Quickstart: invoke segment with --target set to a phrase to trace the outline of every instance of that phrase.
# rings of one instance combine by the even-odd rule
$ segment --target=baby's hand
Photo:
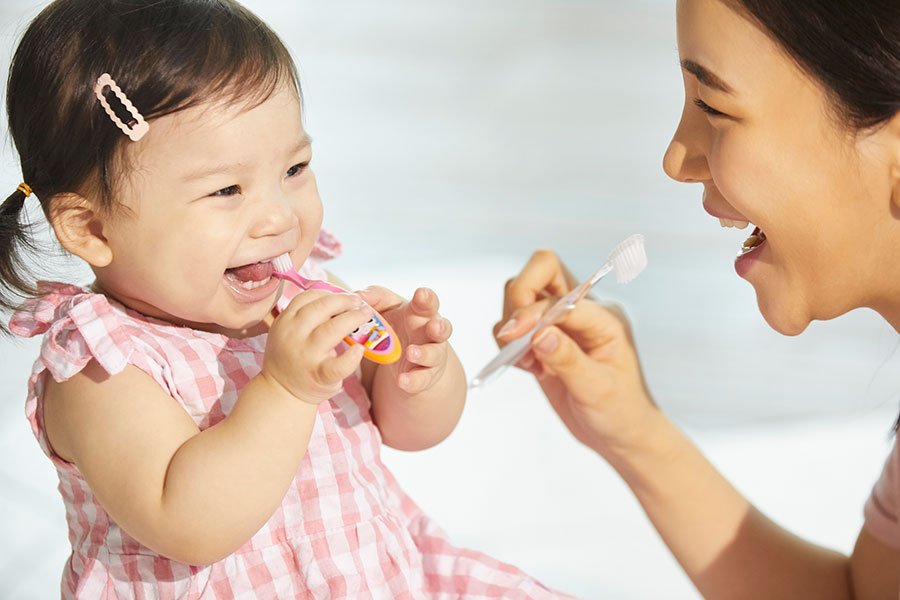
[[[438,314],[439,299],[433,291],[427,288],[418,288],[409,302],[386,288],[374,286],[358,293],[391,324],[403,347],[402,357],[397,362],[383,367],[391,370],[399,388],[409,394],[418,394],[431,388],[442,377],[447,364],[449,344],[448,340],[452,332],[452,327],[449,321]]]
[[[353,345],[338,357],[336,349],[342,339],[371,318],[373,312],[356,294],[337,294],[320,290],[310,290],[298,294],[275,320],[269,331],[261,375],[265,378],[304,402],[318,404],[332,397],[340,390],[342,381],[353,373],[363,356],[362,346]]]

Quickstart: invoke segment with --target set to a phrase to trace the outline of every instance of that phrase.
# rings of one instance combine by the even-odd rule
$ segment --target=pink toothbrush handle
[[[359,344],[363,346],[365,356],[371,360],[383,364],[389,364],[397,361],[401,356],[402,348],[394,331],[383,317],[376,311],[367,327],[363,327],[344,339],[351,344]],[[335,293],[350,293],[344,289],[321,280],[310,280],[301,276],[294,270],[288,271],[274,271],[273,276],[293,282],[304,290],[319,289]]]

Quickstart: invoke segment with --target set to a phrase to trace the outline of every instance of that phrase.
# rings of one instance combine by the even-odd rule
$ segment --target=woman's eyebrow
[[[695,76],[700,83],[706,86],[723,92],[729,94],[734,94],[734,90],[718,76],[714,73],[698,63],[689,59],[683,59],[681,63],[682,68]]]

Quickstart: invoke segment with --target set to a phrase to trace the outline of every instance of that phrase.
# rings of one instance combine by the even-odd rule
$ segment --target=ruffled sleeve
[[[39,360],[57,382],[66,381],[81,370],[92,360],[96,360],[104,370],[111,375],[121,372],[125,367],[134,348],[131,336],[127,331],[120,314],[113,308],[107,297],[76,286],[47,282],[38,282],[38,289],[40,296],[26,301],[14,314],[9,325],[11,332],[22,337],[32,337],[45,334]]]

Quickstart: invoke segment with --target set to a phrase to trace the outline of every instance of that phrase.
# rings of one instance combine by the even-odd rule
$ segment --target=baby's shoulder
[[[110,375],[121,372],[129,363],[142,362],[141,355],[149,355],[157,363],[163,344],[159,341],[167,337],[178,338],[171,332],[180,329],[141,315],[130,310],[105,295],[83,287],[52,282],[40,282],[38,286],[39,296],[24,302],[14,314],[10,322],[10,332],[23,337],[43,336],[38,367],[48,370],[55,381],[64,381],[82,371],[92,360]]]

